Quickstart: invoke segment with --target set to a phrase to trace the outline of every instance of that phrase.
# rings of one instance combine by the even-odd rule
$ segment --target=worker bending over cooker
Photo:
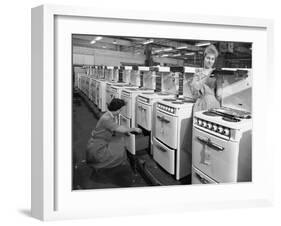
[[[134,133],[140,133],[143,131],[139,128],[129,128],[125,126],[117,124],[115,119],[119,114],[121,110],[125,105],[125,101],[121,99],[115,98],[108,104],[108,111],[102,115],[97,124],[94,130],[92,131],[90,140],[88,141],[87,150],[87,162],[97,173],[101,173],[106,176],[112,177],[112,179],[120,182],[119,185],[129,186],[130,184],[129,178],[121,178],[117,178],[113,171],[118,172],[123,166],[129,166],[128,163],[123,135],[133,132]],[[117,176],[119,177],[125,176],[121,174]]]

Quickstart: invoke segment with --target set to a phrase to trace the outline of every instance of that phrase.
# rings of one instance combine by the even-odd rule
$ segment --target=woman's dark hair
[[[122,108],[122,107],[126,105],[125,101],[123,99],[115,98],[113,99],[112,100],[109,104],[108,107],[109,112],[110,111],[116,111]]]

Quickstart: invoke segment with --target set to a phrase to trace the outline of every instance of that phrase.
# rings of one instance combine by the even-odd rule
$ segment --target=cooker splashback
[[[252,71],[248,69],[247,73],[242,74],[224,75],[222,77],[222,85],[221,83],[222,91],[222,106],[245,111],[252,112]]]

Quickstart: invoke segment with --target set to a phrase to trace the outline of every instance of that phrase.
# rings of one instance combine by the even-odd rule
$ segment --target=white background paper
[[[49,1],[29,1],[10,0],[2,3],[1,8],[1,57],[1,111],[0,115],[1,123],[1,188],[0,192],[1,196],[1,225],[32,225],[41,224],[41,222],[30,217],[30,121],[30,18],[30,8],[43,3],[53,3]],[[281,39],[281,21],[280,8],[276,2],[271,0],[254,2],[240,0],[232,1],[215,0],[211,1],[202,0],[189,2],[177,0],[165,2],[160,1],[154,2],[148,0],[136,1],[123,0],[115,1],[90,1],[57,0],[55,4],[87,5],[93,7],[112,7],[117,9],[150,10],[162,10],[173,13],[182,12],[195,14],[212,15],[272,18],[275,19],[275,41],[274,45],[275,53],[275,95],[267,98],[275,98],[277,108],[269,109],[272,113],[271,128],[273,132],[272,141],[275,145],[275,171],[267,176],[275,178],[276,203],[274,207],[264,208],[224,210],[198,211],[184,213],[151,215],[73,221],[53,222],[49,224],[64,225],[173,225],[236,225],[240,224],[247,225],[280,225],[281,199],[280,195],[281,149],[278,145],[280,138],[280,105],[281,93],[279,88],[281,72],[278,66],[281,59],[280,53],[281,47],[277,41]]]

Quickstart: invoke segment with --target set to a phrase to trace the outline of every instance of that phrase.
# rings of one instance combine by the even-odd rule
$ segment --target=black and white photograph
[[[108,219],[116,225],[173,224],[185,222],[198,225],[229,223],[235,225],[243,223],[276,223],[279,198],[277,184],[280,170],[278,144],[279,112],[278,89],[280,76],[276,76],[278,47],[277,27],[272,15],[267,1],[254,7],[250,4],[242,1],[229,5],[220,0],[211,3],[181,2],[176,1],[170,4],[161,4],[149,1],[136,4],[117,2],[96,2],[89,6],[78,6],[46,4],[32,7],[30,25],[31,118],[31,152],[29,157],[22,153],[23,138],[16,121],[4,118],[10,127],[13,137],[11,144],[18,146],[19,154],[15,160],[22,161],[23,157],[30,158],[30,198],[31,211],[24,210],[20,213],[44,221],[54,221],[83,219],[91,224]],[[21,114],[21,104],[21,99],[8,97],[12,90],[18,96],[17,88],[12,89],[4,82],[3,89],[9,88],[4,99],[16,106],[15,116]],[[6,189],[20,191],[24,198],[25,191],[8,183]],[[25,184],[25,177],[19,177],[21,183],[9,174],[9,178],[19,184]],[[23,68],[14,63],[4,67],[10,70]],[[13,85],[21,87],[23,81],[17,80]],[[15,78],[13,73],[5,73],[5,77]],[[12,114],[8,107],[1,112]],[[4,163],[10,163],[9,158],[4,158]],[[9,203],[7,199],[4,203],[5,209]],[[25,46],[14,42],[14,46]],[[10,34],[8,38],[19,37]],[[22,20],[14,20],[17,25]]]
[[[148,37],[112,36],[100,34],[72,34],[72,104],[72,190],[118,188],[129,188],[155,186],[186,185],[252,183],[252,43],[227,40],[203,40],[187,39],[176,39]]]

